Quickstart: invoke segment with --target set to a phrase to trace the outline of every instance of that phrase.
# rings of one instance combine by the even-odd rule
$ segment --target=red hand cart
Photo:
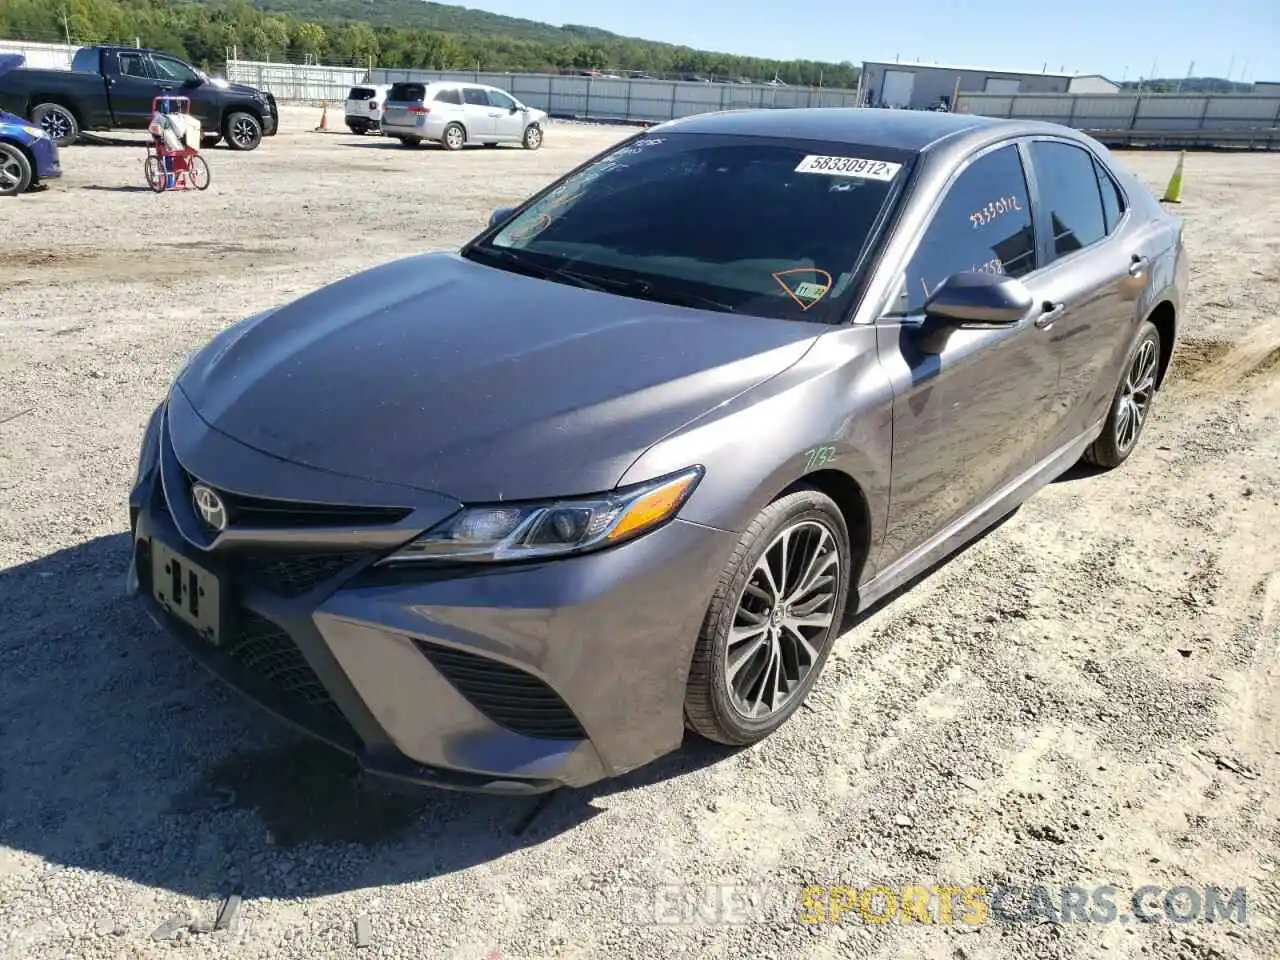
[[[170,190],[207,189],[210,184],[211,176],[208,165],[200,155],[198,148],[185,143],[179,149],[173,149],[160,133],[153,129],[144,168],[147,183],[155,192],[160,193]],[[178,114],[190,115],[190,99],[185,97],[160,96],[153,98],[152,113],[153,123],[159,115]]]

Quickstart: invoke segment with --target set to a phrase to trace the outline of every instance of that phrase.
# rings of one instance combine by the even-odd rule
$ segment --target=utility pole
[[[69,18],[65,7],[64,6],[62,18],[64,27],[64,32],[66,43],[70,46],[72,42],[69,27]]]

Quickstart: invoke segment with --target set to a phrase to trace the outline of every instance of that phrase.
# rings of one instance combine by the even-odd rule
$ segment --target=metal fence
[[[563,118],[656,122],[711,111],[747,108],[835,107],[856,105],[857,94],[850,90],[656,80],[615,79],[543,74],[520,74],[467,71],[436,71],[377,68],[368,71],[358,68],[315,66],[228,60],[226,79],[267,89],[283,102],[331,102],[344,99],[350,86],[360,83],[427,82],[445,80],[481,83],[505,89],[527,105]]]
[[[1030,94],[1004,95],[980,93],[960,93],[957,102],[958,112],[997,117],[1048,121],[1080,129],[1104,141],[1122,145],[1245,146],[1280,150],[1280,96],[1261,94],[1207,95],[1160,94]]]
[[[26,59],[25,66],[30,68],[47,69],[70,69],[73,55],[80,46],[74,45],[25,41],[13,41],[0,39],[0,54],[22,54]]]

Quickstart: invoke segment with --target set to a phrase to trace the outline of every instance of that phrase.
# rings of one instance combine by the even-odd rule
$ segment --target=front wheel
[[[0,143],[0,197],[18,196],[30,188],[34,176],[31,164],[24,152],[16,146],[6,143]]]
[[[204,191],[210,186],[211,180],[210,170],[205,160],[199,156],[190,157],[188,168],[188,177],[191,184],[199,191]]]
[[[161,193],[165,191],[167,183],[167,175],[163,167],[162,162],[158,156],[150,155],[144,162],[144,174],[148,185],[155,193]]]
[[[819,675],[840,628],[852,577],[850,538],[841,512],[830,498],[815,489],[801,488],[774,501],[749,525],[721,576],[695,649],[686,690],[685,715],[688,726],[703,737],[719,743],[742,746],[758,742],[777,730],[801,705]]]
[[[543,141],[543,133],[540,127],[536,124],[531,124],[525,131],[522,142],[524,148],[530,150],[535,150],[539,149]]]
[[[227,144],[232,149],[238,151],[248,151],[258,148],[263,138],[263,126],[256,116],[243,112],[234,112],[226,119],[224,132]]]
[[[1144,321],[1126,359],[1122,374],[1101,433],[1084,454],[1084,462],[1106,469],[1116,468],[1125,461],[1135,448],[1145,425],[1156,392],[1161,348],[1160,334],[1150,322]]]

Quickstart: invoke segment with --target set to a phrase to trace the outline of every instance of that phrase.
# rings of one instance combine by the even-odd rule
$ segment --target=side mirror
[[[509,113],[514,114],[520,111],[521,108],[517,105],[512,105],[509,109]]]
[[[1031,292],[1021,281],[1004,275],[981,272],[960,272],[949,277],[933,291],[924,305],[925,322],[919,329],[919,345],[926,353],[940,353],[954,329],[1000,329],[1016,326],[1028,313],[1035,302]]]
[[[516,208],[512,206],[507,206],[494,209],[489,220],[489,228],[493,228],[509,218]]]

